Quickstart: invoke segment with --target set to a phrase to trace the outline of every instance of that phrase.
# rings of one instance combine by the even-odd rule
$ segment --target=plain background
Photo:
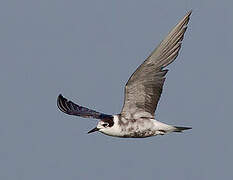
[[[225,179],[233,179],[233,142],[232,138],[233,116],[233,82],[232,78],[233,54],[233,0],[227,0],[126,0],[122,1],[106,0],[91,1],[87,0],[20,0],[1,0],[0,5],[0,100],[0,180],[57,180],[98,179],[107,180],[130,179],[134,180],[175,179],[197,180],[208,179],[214,180]],[[193,129],[182,134],[177,133],[143,139],[124,139],[109,137],[99,133],[87,135],[88,131],[96,125],[97,121],[78,117],[69,116],[59,111],[56,105],[57,94],[61,93],[66,97],[84,106],[109,114],[120,113],[123,101],[124,86],[129,77],[171,29],[191,8],[193,12],[180,54],[174,63],[170,65],[163,94],[156,113],[156,118],[166,123],[183,126],[192,126]]]

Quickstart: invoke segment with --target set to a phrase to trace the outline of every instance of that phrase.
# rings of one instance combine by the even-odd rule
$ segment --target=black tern
[[[155,121],[154,114],[157,107],[162,91],[168,69],[163,69],[175,60],[178,55],[187,27],[192,11],[189,11],[183,18],[160,43],[154,51],[150,55],[136,70],[131,76],[125,86],[125,91],[124,104],[120,114],[112,115],[104,114],[76,104],[71,101],[69,101],[60,94],[57,99],[57,107],[63,112],[70,115],[80,116],[86,118],[91,118],[100,119],[96,127],[87,133],[98,131],[110,136],[130,138],[143,138],[151,136],[162,135],[173,132],[182,132],[185,130],[191,129],[191,127],[182,127],[169,125],[156,120]]]

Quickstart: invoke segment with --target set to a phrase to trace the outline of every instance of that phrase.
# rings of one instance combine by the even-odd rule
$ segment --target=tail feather
[[[183,132],[184,130],[193,129],[190,127],[184,127],[174,126],[175,129],[174,132]]]

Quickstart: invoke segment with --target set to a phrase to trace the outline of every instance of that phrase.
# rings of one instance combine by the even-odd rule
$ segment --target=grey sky
[[[210,179],[214,180],[223,179],[233,179],[232,167],[233,157],[232,129],[233,125],[233,82],[232,78],[233,54],[233,1],[203,0],[150,0],[146,1],[134,0],[115,1],[111,0],[86,1],[64,0],[42,0],[38,1],[20,0],[2,0],[0,4],[0,63],[1,100],[0,107],[0,180],[46,180],[109,179],[113,180],[122,179],[149,179],[182,179],[195,180]],[[164,90],[156,115],[158,119],[166,123],[183,126],[192,126],[193,130],[184,133],[143,139],[122,139],[105,136],[99,133],[87,135],[88,131],[97,124],[95,120],[69,116],[62,113],[56,108],[56,98],[59,93],[80,104],[108,114],[120,112],[123,101],[123,92],[124,86],[130,76],[169,31],[191,8],[193,12],[180,54],[174,63],[170,65]]]

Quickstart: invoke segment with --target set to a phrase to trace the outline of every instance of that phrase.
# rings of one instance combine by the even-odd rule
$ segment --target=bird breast
[[[154,125],[153,119],[147,118],[140,118],[138,119],[132,119],[126,120],[126,121],[121,119],[118,121],[118,125],[120,130],[120,136],[123,137],[128,137],[141,138],[151,136],[155,134]]]

